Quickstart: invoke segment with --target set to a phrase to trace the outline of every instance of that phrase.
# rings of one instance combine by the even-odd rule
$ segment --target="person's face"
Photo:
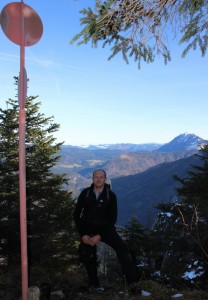
[[[96,171],[94,174],[92,180],[93,178],[93,181],[95,188],[103,188],[105,183],[106,179],[105,175],[103,171]]]

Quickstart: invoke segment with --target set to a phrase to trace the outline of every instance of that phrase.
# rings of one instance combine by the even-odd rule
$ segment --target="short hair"
[[[101,171],[104,173],[105,179],[107,176],[105,170],[101,169],[98,169],[94,170],[93,174],[93,178],[96,172]]]

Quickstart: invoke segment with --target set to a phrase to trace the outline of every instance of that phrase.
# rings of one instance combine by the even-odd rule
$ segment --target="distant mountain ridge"
[[[102,149],[109,150],[119,150],[129,152],[147,151],[168,152],[172,152],[186,150],[199,149],[199,146],[205,143],[208,143],[208,140],[205,140],[199,137],[192,133],[183,133],[176,137],[172,140],[169,142],[164,144],[158,143],[145,143],[141,144],[127,143],[105,144],[81,146],[64,145],[61,147],[67,147],[83,149],[90,150],[98,150]]]
[[[150,152],[133,152],[123,153],[120,155],[109,160],[102,165],[102,167],[107,173],[109,178],[117,178],[123,176],[134,175],[145,171],[150,168],[160,164],[175,161],[183,158],[188,157],[196,153],[196,150],[191,150],[189,151],[167,152],[148,151]],[[91,176],[92,168],[88,168],[88,176]],[[83,171],[79,172],[82,176]],[[87,175],[86,170],[85,171],[85,175]]]
[[[82,149],[89,150],[116,150],[129,152],[146,151],[153,151],[158,149],[164,144],[156,143],[146,143],[142,144],[126,143],[117,143],[115,144],[108,144],[90,145],[75,146],[73,145],[63,145],[62,148]]]
[[[153,151],[158,149],[164,144],[154,143],[137,144],[125,143],[119,143],[115,144],[108,144],[94,145],[90,145],[85,149],[94,150],[99,149],[118,150],[131,152],[144,151]]]
[[[74,184],[71,187],[79,188],[86,184],[91,178],[92,171],[96,168],[104,168],[108,174],[109,178],[113,178],[121,176],[126,176],[136,174],[142,172],[155,165],[176,160],[190,156],[197,152],[201,145],[207,142],[207,141],[193,134],[184,133],[178,136],[168,143],[163,145],[151,143],[138,145],[129,143],[125,144],[96,145],[85,147],[67,145],[63,145],[60,152],[61,158],[54,169],[54,171],[59,173],[61,172],[66,173],[71,177],[72,175]]]

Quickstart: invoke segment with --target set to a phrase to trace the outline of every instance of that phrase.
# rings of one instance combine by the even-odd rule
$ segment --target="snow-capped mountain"
[[[168,143],[163,145],[163,146],[156,150],[158,152],[174,152],[186,150],[186,151],[193,150],[197,150],[199,149],[201,145],[206,144],[208,143],[208,141],[203,139],[193,134],[184,133],[174,138],[173,140]]]

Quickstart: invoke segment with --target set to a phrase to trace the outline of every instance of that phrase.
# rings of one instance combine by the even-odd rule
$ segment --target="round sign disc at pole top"
[[[12,42],[18,45],[31,46],[37,43],[40,39],[42,35],[43,31],[43,27],[42,22],[38,14],[34,10],[34,9],[27,5],[23,3],[17,2],[12,2],[4,7],[1,13],[1,26],[4,33]],[[24,24],[24,36],[22,41],[21,31],[21,27],[20,25],[23,17]]]

